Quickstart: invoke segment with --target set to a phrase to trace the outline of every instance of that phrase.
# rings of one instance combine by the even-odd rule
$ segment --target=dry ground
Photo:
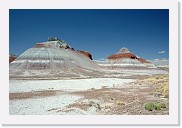
[[[137,81],[126,84],[123,86],[117,85],[112,85],[114,86],[109,88],[104,86],[100,89],[95,89],[93,88],[89,90],[83,91],[70,92],[66,92],[59,90],[50,90],[30,92],[14,93],[10,93],[10,100],[15,100],[28,99],[44,97],[49,97],[57,95],[67,94],[70,95],[74,95],[84,97],[76,101],[76,103],[70,104],[65,107],[67,108],[61,109],[57,108],[53,108],[46,111],[53,111],[59,114],[59,112],[64,112],[69,113],[78,110],[81,112],[80,114],[106,115],[168,115],[169,113],[169,79],[168,75],[154,75],[149,77],[143,76],[145,77],[139,77]],[[145,110],[145,109],[144,105],[149,102],[156,103],[160,102],[165,104],[167,108],[163,108],[160,110],[155,110],[151,111]]]
[[[96,109],[96,114],[113,115],[150,115],[148,114],[157,115],[164,115],[169,114],[169,101],[168,97],[169,87],[169,80],[168,75],[157,75],[150,77],[142,79],[142,78],[136,81],[121,87],[119,86],[115,86],[112,88],[105,88],[94,90],[75,92],[71,94],[77,95],[81,95],[85,97],[85,99],[90,99],[85,102],[86,101],[82,100],[79,102],[68,106],[68,108],[74,107],[78,107],[86,111],[89,107],[93,107],[93,105]],[[166,104],[166,108],[164,108],[160,110],[155,110],[151,111],[145,110],[145,109],[144,105],[149,102],[156,103],[160,102]]]

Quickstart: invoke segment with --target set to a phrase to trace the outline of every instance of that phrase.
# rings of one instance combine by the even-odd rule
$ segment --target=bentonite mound
[[[147,66],[145,65],[149,66],[153,66],[148,64],[152,64],[150,62],[142,58],[137,57],[137,56],[132,53],[126,48],[121,48],[118,53],[114,54],[109,56],[108,59],[111,63],[116,64],[127,64],[129,65],[132,64],[130,65]]]
[[[97,70],[100,68],[99,67],[96,63],[92,61],[87,57],[81,53],[75,51],[65,42],[56,38],[50,38],[47,42],[39,43],[37,43],[34,47],[27,50],[18,57],[11,63],[10,64],[10,76],[50,76],[48,75],[55,76],[63,76],[66,74],[79,75],[80,72],[84,72],[90,70]]]
[[[137,57],[126,48],[121,48],[118,53],[114,54],[109,56],[108,59],[119,59],[124,58],[137,59]]]

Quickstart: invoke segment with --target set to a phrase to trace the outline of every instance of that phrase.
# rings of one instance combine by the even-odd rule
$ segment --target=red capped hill
[[[117,60],[122,60],[118,62],[121,63],[128,63],[129,65],[130,61],[132,63],[140,64],[138,63],[146,64],[150,64],[150,62],[142,58],[138,57],[127,49],[128,48],[123,47],[125,48],[122,48],[115,54],[110,55],[107,59],[112,61]]]
[[[137,59],[137,56],[136,56],[132,53],[126,48],[121,48],[118,53],[114,54],[109,56],[108,59],[119,59],[124,58]]]

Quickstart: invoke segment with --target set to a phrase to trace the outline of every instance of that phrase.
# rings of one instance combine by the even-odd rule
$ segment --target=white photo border
[[[0,50],[1,58],[0,56],[1,71],[0,75],[1,79],[1,85],[0,93],[1,103],[0,107],[1,111],[2,124],[7,125],[13,124],[16,125],[36,124],[43,125],[169,125],[179,125],[179,80],[179,76],[178,49],[178,0],[115,0],[43,0],[45,1],[37,0],[32,0],[28,1],[24,0],[17,0],[13,1],[9,0],[1,0],[0,5],[0,29],[1,45]],[[9,55],[9,9],[169,9],[169,115],[68,115],[9,115],[9,59],[8,61]]]

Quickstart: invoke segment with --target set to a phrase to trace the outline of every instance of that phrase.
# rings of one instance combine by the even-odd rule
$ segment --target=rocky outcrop
[[[10,54],[9,57],[9,63],[13,62],[17,57],[18,56],[14,55]]]
[[[89,59],[93,60],[92,56],[89,52],[81,50],[77,50],[78,52],[83,54],[89,58]]]
[[[57,38],[48,38],[48,41],[46,42],[41,43],[37,43],[34,47],[35,48],[39,48],[43,47],[48,48],[59,48],[72,49],[73,50],[73,48],[71,48],[71,46],[67,44],[64,40],[61,40]]]

